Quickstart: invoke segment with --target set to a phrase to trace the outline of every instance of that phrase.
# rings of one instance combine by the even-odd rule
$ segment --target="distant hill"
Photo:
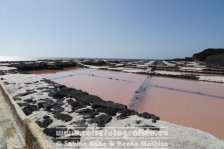
[[[216,49],[208,48],[210,49],[206,49],[201,52],[197,53],[192,56],[193,60],[199,61],[203,61],[209,64],[216,65],[220,65],[224,66],[224,49],[218,48],[220,49]]]
[[[220,66],[224,66],[224,53],[220,54],[217,54],[209,56],[204,60],[207,64],[210,64]]]
[[[209,56],[214,55],[220,54],[224,54],[224,49],[219,48],[221,49],[216,49],[208,48],[210,49],[206,49],[201,52],[194,54],[193,57],[194,60],[203,61]]]

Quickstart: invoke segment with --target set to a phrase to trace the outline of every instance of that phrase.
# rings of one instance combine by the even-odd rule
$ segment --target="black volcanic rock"
[[[161,119],[157,116],[156,115],[153,119],[159,120]]]
[[[62,100],[58,100],[57,102],[52,101],[54,100],[49,99],[45,98],[47,99],[40,99],[44,102],[39,102],[38,105],[39,108],[43,108],[50,112],[56,113],[63,112],[64,110],[64,108],[60,107],[65,104]]]
[[[90,122],[95,123],[97,123],[97,126],[100,127],[104,127],[105,125],[106,124],[111,121],[112,117],[106,114],[101,114],[103,115],[98,116],[91,120],[93,121]]]
[[[39,108],[35,105],[29,105],[27,106],[22,109],[25,114],[28,115],[32,114],[33,111],[37,111],[38,109]]]
[[[97,112],[93,109],[89,108],[84,108],[86,109],[82,109],[75,111],[78,113],[83,115],[85,119],[86,118],[92,118],[99,113]]]
[[[138,115],[140,114],[136,111],[130,109],[127,109],[123,110],[119,113],[121,113],[118,117],[117,115],[117,119],[119,119],[119,120],[127,118],[129,116],[134,115]]]
[[[49,117],[51,116],[46,115],[42,118],[47,119],[51,118]]]
[[[21,101],[21,98],[17,96],[15,96],[12,98],[16,101]]]
[[[49,96],[50,96],[56,99],[60,99],[68,96],[68,93],[63,91],[55,91],[50,93],[49,92]]]
[[[21,107],[30,105],[27,103],[16,103]]]
[[[152,119],[156,116],[155,115],[147,113],[148,112],[143,112],[145,113],[141,113],[140,116],[141,117],[147,119]]]
[[[45,99],[40,99],[44,102],[40,102],[39,101],[38,106],[41,108],[49,109],[55,104],[53,100],[47,98]]]
[[[46,128],[42,131],[47,135],[55,138],[59,136],[56,135],[56,128]]]
[[[35,89],[39,90],[42,90],[49,89],[49,87],[39,87]]]
[[[67,122],[72,120],[72,116],[71,116],[67,114],[59,113],[55,113],[54,116],[55,118],[63,121]]]
[[[143,130],[147,130],[146,129],[157,131],[160,131],[160,128],[157,127],[152,125],[146,125],[148,124],[141,126],[138,127],[145,129]]]
[[[103,100],[97,96],[91,95],[87,94],[89,93],[84,92],[81,90],[77,90],[73,88],[69,88],[62,86],[64,87],[58,88],[60,87],[55,87],[55,89],[51,92],[49,93],[49,97],[50,96],[57,99],[61,99],[65,97],[75,98],[78,102],[84,103],[86,105],[90,105],[95,102],[103,102]]]
[[[28,92],[18,94],[17,96],[26,96],[37,92],[35,91],[26,91]]]
[[[156,119],[152,119],[152,123],[156,123]]]
[[[69,105],[71,105],[73,107],[80,106],[78,105],[83,105],[83,103],[76,101],[72,99],[68,99],[67,101]]]
[[[55,138],[60,137],[60,134],[62,133],[57,133],[57,130],[59,132],[60,131],[64,132],[65,131],[68,129],[63,126],[62,127],[58,126],[59,127],[49,128],[45,128],[43,131],[45,134],[51,137]]]
[[[92,107],[95,108],[102,108],[115,109],[120,110],[127,109],[127,106],[125,105],[120,104],[112,102],[113,101],[106,101],[102,102],[97,102],[93,103]]]
[[[61,99],[65,97],[69,97],[78,98],[89,94],[80,90],[77,90],[73,88],[69,88],[64,86],[58,86],[60,87],[55,87],[54,91],[50,93],[49,92],[49,96],[50,96],[57,99]]]
[[[4,71],[0,71],[0,75],[6,75],[6,72]]]
[[[92,104],[92,108],[97,109],[98,112],[103,112],[109,115],[114,116],[116,115],[116,113],[121,111],[127,109],[127,106],[122,104],[115,103],[111,101],[104,101],[102,102],[95,102]]]
[[[86,120],[84,119],[81,120],[72,122],[71,124],[73,124],[77,126],[78,125],[86,123]]]
[[[112,116],[115,116],[118,111],[116,109],[112,109],[108,108],[109,109],[105,108],[99,108],[95,110],[98,112],[100,112],[105,113]]]
[[[80,102],[76,102],[78,101],[72,99],[68,99],[67,102],[69,105],[74,106],[79,105]]]
[[[57,100],[55,104],[61,106],[65,104],[62,100]]]
[[[23,100],[26,101],[27,103],[31,103],[35,101],[32,99],[25,99],[27,100]]]
[[[86,105],[80,102],[70,99],[66,101],[68,102],[68,104],[72,106],[72,111],[70,112],[73,112],[79,109],[86,107]]]
[[[160,119],[159,117],[154,115],[155,114],[150,114],[146,112],[143,113],[142,114],[141,112],[140,117],[142,117],[146,119],[152,119],[152,122],[155,123],[156,123],[157,120],[161,120]]]
[[[87,105],[91,105],[93,103],[99,102],[103,102],[103,101],[100,97],[92,95],[84,95],[86,96],[76,97],[76,100],[83,103]]]
[[[140,124],[142,121],[141,120],[137,120],[136,123],[136,124]]]
[[[86,120],[84,119],[83,119],[79,121],[75,121],[70,124],[73,125],[75,130],[83,131],[87,129],[86,128],[89,126],[86,124]]]
[[[36,121],[37,124],[41,127],[45,128],[49,126],[53,121],[49,116],[45,116],[42,122],[40,121]]]

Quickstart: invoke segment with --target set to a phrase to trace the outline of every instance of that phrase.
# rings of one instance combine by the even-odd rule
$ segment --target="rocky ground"
[[[57,134],[58,130],[68,131],[71,127],[81,132],[86,132],[91,129],[104,130],[114,128],[113,130],[119,129],[134,128],[138,130],[149,130],[156,134],[160,132],[168,132],[165,136],[154,135],[146,139],[145,137],[141,138],[138,136],[132,136],[132,138],[119,138],[120,141],[127,144],[123,144],[118,148],[130,148],[127,146],[128,142],[136,142],[138,143],[147,140],[147,142],[154,141],[154,143],[148,144],[151,147],[155,147],[155,145],[159,145],[159,147],[170,148],[224,148],[224,142],[207,133],[194,129],[184,127],[161,121],[159,117],[149,113],[139,113],[133,110],[129,109],[124,105],[110,101],[105,101],[97,96],[91,95],[86,92],[67,87],[53,82],[51,81],[32,74],[27,74],[13,67],[1,66],[0,69],[0,77],[6,87],[15,100],[22,109],[26,115],[33,119],[42,129],[45,134],[51,139],[53,144],[57,145],[58,141],[62,142],[65,147],[69,143],[65,143],[73,141],[77,145],[76,148],[82,146],[82,143],[90,144],[92,139],[95,142],[99,141],[102,143],[109,143],[109,139],[95,136],[94,138],[83,137],[83,135],[71,134],[61,135]],[[115,140],[118,138],[108,138],[111,140]]]

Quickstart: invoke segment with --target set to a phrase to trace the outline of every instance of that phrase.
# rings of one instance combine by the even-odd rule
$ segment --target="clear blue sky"
[[[191,56],[193,53],[198,52],[206,48],[224,48],[224,0],[13,0],[0,0],[0,55],[6,56],[63,57],[77,57],[132,58],[169,58]]]

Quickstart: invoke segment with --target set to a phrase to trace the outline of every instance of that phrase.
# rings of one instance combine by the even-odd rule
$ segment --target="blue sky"
[[[224,0],[13,0],[0,0],[0,55],[5,56],[59,57],[86,57],[109,58],[172,58],[189,56],[206,48],[224,48]]]

